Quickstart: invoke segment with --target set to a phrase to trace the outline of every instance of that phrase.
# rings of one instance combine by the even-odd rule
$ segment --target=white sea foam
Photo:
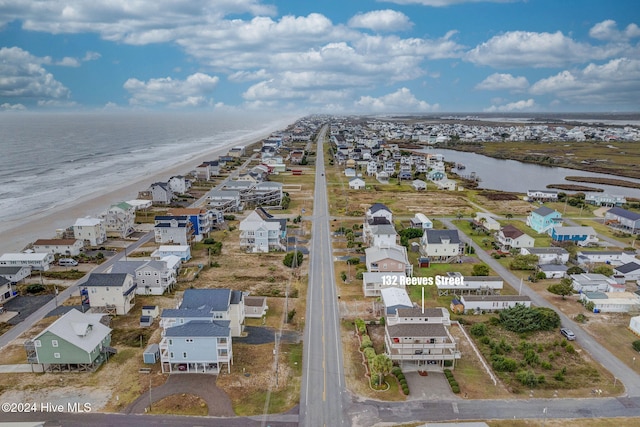
[[[222,117],[201,114],[179,115],[141,113],[131,115],[97,114],[31,114],[0,115],[0,197],[0,223],[23,217],[35,212],[42,212],[55,207],[151,174],[180,163],[186,162],[218,147],[252,139],[256,140],[272,131],[283,129],[295,119],[291,117],[278,117],[229,115]],[[99,212],[86,212],[93,215]]]

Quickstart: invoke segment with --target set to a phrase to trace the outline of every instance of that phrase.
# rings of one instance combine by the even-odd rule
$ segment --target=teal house
[[[544,206],[543,206],[531,212],[526,221],[527,225],[538,233],[545,233],[550,234],[553,227],[561,225],[563,221],[560,212],[557,211]]]
[[[106,361],[111,354],[115,354],[116,350],[110,346],[111,342],[111,328],[100,322],[104,314],[96,314],[82,313],[76,309],[72,309],[61,317],[31,340],[28,340],[25,344],[28,362],[42,364],[45,369],[51,371],[93,371]]]

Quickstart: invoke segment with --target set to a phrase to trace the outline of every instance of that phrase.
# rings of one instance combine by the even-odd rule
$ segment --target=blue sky
[[[1,0],[0,5],[0,111],[109,110],[135,109],[154,110],[268,111],[306,114],[311,113],[527,112],[640,112],[640,6],[637,0],[327,0],[66,0]]]

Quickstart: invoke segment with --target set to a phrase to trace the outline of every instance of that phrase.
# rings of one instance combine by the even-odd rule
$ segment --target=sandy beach
[[[133,181],[122,184],[106,192],[96,192],[79,199],[42,212],[26,212],[23,219],[3,222],[0,232],[0,253],[18,252],[34,241],[41,238],[54,238],[57,229],[70,227],[74,224],[77,218],[88,216],[96,216],[115,203],[135,199],[139,191],[147,189],[152,183],[166,181],[172,176],[186,174],[204,161],[211,161],[224,154],[232,147],[249,145],[268,137],[271,133],[267,133],[259,138],[253,137],[218,146],[209,151],[196,155],[192,159],[178,163],[171,167]]]

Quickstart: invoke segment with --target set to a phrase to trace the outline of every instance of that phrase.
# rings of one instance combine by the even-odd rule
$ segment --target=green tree
[[[605,265],[600,265],[602,266],[595,267],[592,271],[592,273],[597,274],[602,274],[608,277],[613,275],[613,270],[612,268]]]
[[[483,263],[481,264],[476,264],[473,266],[472,273],[473,276],[488,276],[490,271],[489,267],[485,264]]]
[[[393,367],[393,363],[391,359],[385,354],[379,354],[374,357],[372,361],[371,371],[378,374],[379,382],[378,386],[382,386],[382,379],[387,375],[388,375]]]
[[[551,293],[562,296],[563,301],[567,295],[572,295],[573,291],[572,280],[568,278],[563,278],[560,283],[552,284],[546,289]]]
[[[286,254],[283,260],[283,264],[288,267],[290,268],[295,267],[293,266],[298,267],[302,264],[303,260],[303,256],[302,252],[298,251],[294,251]],[[295,261],[295,266],[294,264]]]

